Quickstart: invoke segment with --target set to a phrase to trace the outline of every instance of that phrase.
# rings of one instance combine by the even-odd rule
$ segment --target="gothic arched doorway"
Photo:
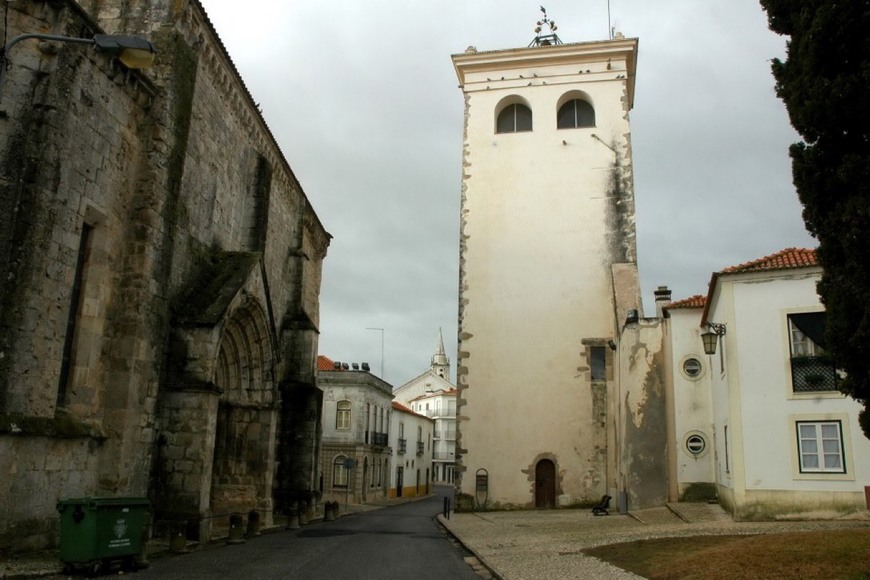
[[[550,459],[542,459],[536,464],[535,473],[535,508],[546,508],[550,509],[555,508],[556,486],[556,475],[555,464]]]
[[[246,513],[255,509],[268,512],[260,515],[271,519],[272,491],[277,415],[276,399],[273,381],[273,351],[264,311],[251,299],[232,314],[224,329],[220,344],[214,382],[221,391],[217,415],[210,501],[210,513],[217,518],[215,523],[224,521],[223,515],[235,512]]]

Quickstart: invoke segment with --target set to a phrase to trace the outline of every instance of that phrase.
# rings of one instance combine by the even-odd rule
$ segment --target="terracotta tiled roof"
[[[723,269],[721,273],[738,273],[811,267],[818,265],[815,250],[803,248],[787,248],[775,254],[734,266]]]
[[[317,370],[327,371],[330,370],[334,370],[334,361],[327,357],[323,355],[318,355],[317,360]]]
[[[815,249],[797,248],[786,248],[780,252],[748,262],[726,268],[719,272],[713,272],[709,286],[708,293],[701,319],[701,326],[706,325],[713,295],[717,286],[719,277],[726,274],[733,274],[784,270],[819,266]]]
[[[677,301],[669,303],[666,307],[668,310],[675,309],[704,308],[706,301],[706,297],[702,295],[693,295],[693,296]]]
[[[426,419],[433,422],[435,420],[420,413],[416,412],[400,403],[393,401],[392,404],[392,409],[398,411],[399,411],[422,418]]]

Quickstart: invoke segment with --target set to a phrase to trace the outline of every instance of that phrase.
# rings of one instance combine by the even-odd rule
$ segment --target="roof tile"
[[[326,371],[335,370],[334,361],[327,357],[323,355],[318,355],[317,360],[317,370]]]
[[[815,249],[802,248],[787,248],[777,253],[755,260],[723,269],[720,273],[739,273],[778,270],[809,267],[818,266]]]
[[[706,301],[706,297],[702,295],[693,295],[693,296],[680,300],[669,303],[666,307],[668,310],[677,309],[704,308]]]
[[[398,402],[394,401],[392,401],[392,407],[393,409],[409,413],[413,413],[416,414],[413,410]]]

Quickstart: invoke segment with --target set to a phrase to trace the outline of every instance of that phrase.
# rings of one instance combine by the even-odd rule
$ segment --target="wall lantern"
[[[716,355],[717,344],[721,336],[724,336],[726,332],[726,325],[722,323],[707,322],[708,330],[707,332],[701,334],[701,337],[705,354],[710,355]]]
[[[10,50],[18,43],[24,40],[33,39],[79,44],[88,44],[94,46],[97,51],[117,57],[126,67],[133,69],[149,68],[153,63],[156,52],[152,43],[143,38],[135,36],[97,34],[90,38],[69,37],[56,35],[36,33],[29,33],[17,36],[8,42],[2,49],[0,56],[0,90],[2,90],[2,84]]]

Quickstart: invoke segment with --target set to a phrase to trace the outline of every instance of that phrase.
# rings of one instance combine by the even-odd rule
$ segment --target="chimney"
[[[664,307],[671,302],[671,298],[672,294],[670,289],[666,286],[660,286],[654,291],[656,311],[656,318],[662,318]]]

